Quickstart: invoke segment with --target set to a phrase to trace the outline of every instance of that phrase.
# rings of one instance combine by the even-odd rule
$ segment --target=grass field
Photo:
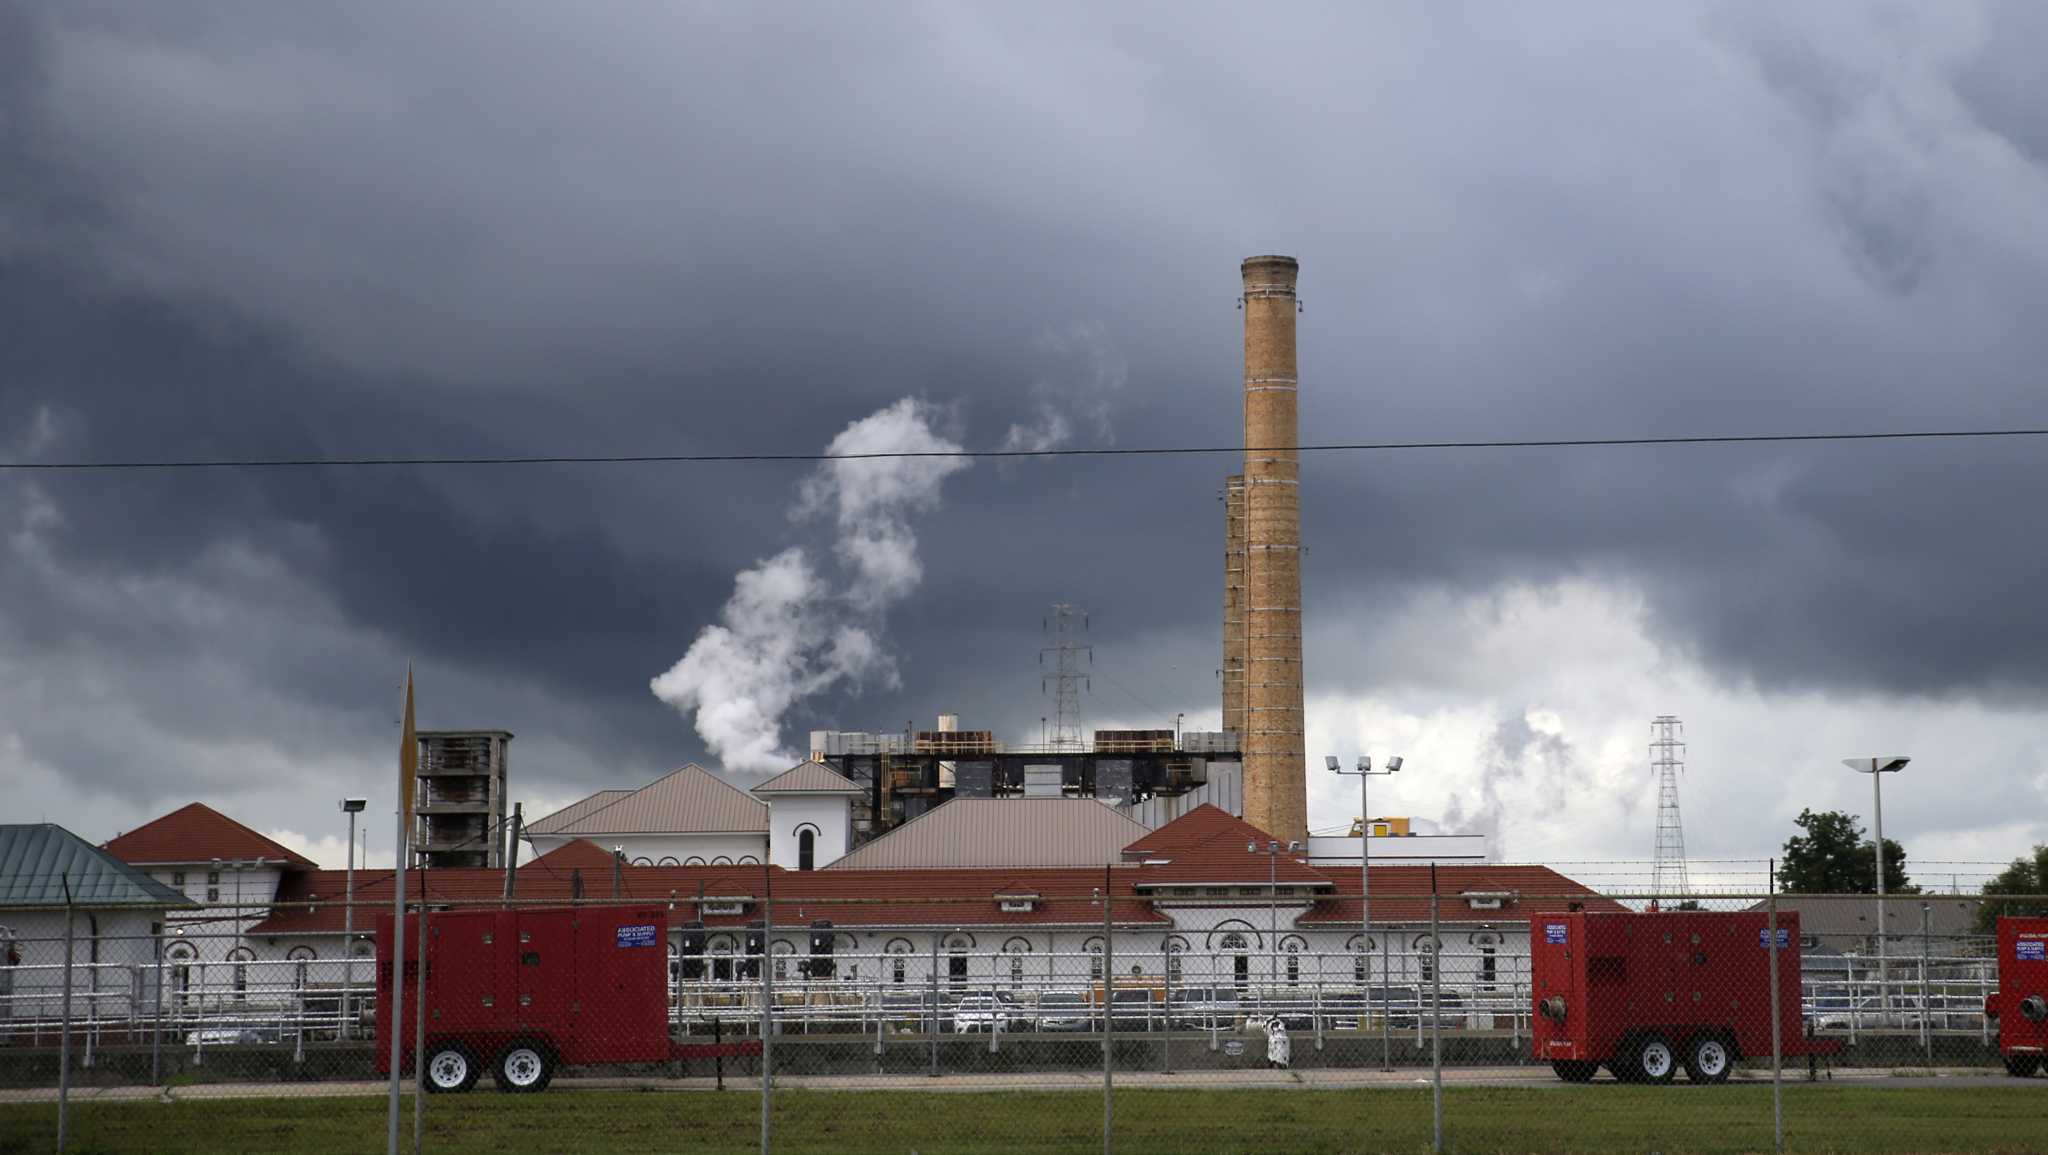
[[[1767,1087],[1653,1088],[1598,1086],[1581,1088],[1464,1089],[1446,1093],[1446,1146],[1457,1152],[1745,1152],[1771,1149],[1771,1113]],[[1101,1097],[1077,1092],[923,1094],[784,1091],[775,1099],[775,1150],[796,1155],[846,1155],[863,1152],[1100,1152]],[[1427,1090],[1130,1091],[1117,1094],[1117,1151],[1124,1154],[1180,1152],[1333,1153],[1429,1151],[1431,1108]],[[484,1094],[429,1101],[426,1149],[436,1152],[742,1152],[758,1150],[759,1098],[753,1094],[559,1091],[529,1098]],[[2048,1095],[2032,1085],[1962,1088],[1792,1087],[1785,1094],[1787,1149],[1799,1152],[2048,1152]],[[78,1152],[224,1152],[363,1153],[383,1150],[384,1102],[378,1098],[279,1099],[73,1105],[71,1150]],[[53,1151],[55,1107],[0,1105],[0,1153]]]

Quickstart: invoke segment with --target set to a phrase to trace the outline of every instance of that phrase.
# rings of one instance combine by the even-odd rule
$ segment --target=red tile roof
[[[1581,902],[1589,910],[1623,910],[1627,908],[1542,865],[1439,865],[1436,870],[1440,920],[1456,922],[1487,921],[1524,921],[1537,912],[1563,910],[1568,902]],[[1373,921],[1424,922],[1429,917],[1430,871],[1429,866],[1371,866],[1370,872]],[[1355,925],[1361,917],[1360,882],[1357,869],[1331,870],[1328,875],[1336,884],[1336,894],[1302,917],[1300,926]],[[1500,909],[1474,908],[1464,895],[1507,895]]]
[[[1272,879],[1284,884],[1324,887],[1331,882],[1326,875],[1302,861],[1300,854],[1281,853],[1275,861],[1269,861],[1268,847],[1274,840],[1266,832],[1212,805],[1204,804],[1128,845],[1124,851],[1125,860],[1145,863],[1145,885],[1225,884],[1264,885]]]
[[[894,871],[794,872],[770,866],[776,926],[802,926],[818,918],[842,925],[907,926],[1096,925],[1103,915],[1095,898],[1105,882],[1102,868],[982,869]],[[674,920],[694,918],[696,896],[756,899],[770,883],[760,867],[658,867],[622,866],[620,898],[674,902]],[[343,927],[344,872],[318,870],[285,878],[270,916],[249,931],[269,935],[339,932]],[[551,854],[519,868],[516,894],[524,902],[568,903],[579,870],[586,901],[610,901],[612,876],[608,854],[594,867],[559,861]],[[425,883],[429,904],[490,902],[502,898],[503,871],[451,869],[428,872]],[[1135,868],[1112,868],[1113,918],[1119,924],[1163,925],[1171,921],[1134,892]],[[390,905],[393,872],[357,870],[354,884],[358,904]],[[999,911],[995,894],[1033,893],[1041,896],[1030,912]],[[744,914],[706,917],[707,926],[740,926],[762,916],[752,907]],[[407,873],[408,903],[420,896],[421,876],[417,869]]]
[[[298,868],[318,869],[315,863],[275,841],[197,801],[108,841],[101,847],[121,861],[134,865],[206,863],[212,860],[251,860],[260,858]]]

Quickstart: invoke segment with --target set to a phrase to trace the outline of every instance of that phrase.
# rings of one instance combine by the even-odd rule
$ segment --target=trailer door
[[[520,1028],[556,1036],[567,1023],[569,1003],[574,1000],[576,974],[574,945],[575,915],[556,911],[520,912],[514,969],[518,1003],[517,1020]]]

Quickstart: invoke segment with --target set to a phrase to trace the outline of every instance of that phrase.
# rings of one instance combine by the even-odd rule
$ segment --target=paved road
[[[1408,1068],[1389,1072],[1328,1069],[1274,1070],[1256,1068],[1164,1074],[1156,1072],[1118,1073],[1118,1088],[1175,1089],[1225,1089],[1278,1088],[1412,1090],[1429,1086],[1429,1073]],[[1007,1075],[826,1075],[777,1077],[776,1087],[826,1091],[866,1091],[985,1092],[993,1090],[1095,1091],[1101,1089],[1100,1073],[1066,1072]],[[237,1099],[372,1096],[386,1093],[384,1082],[342,1082],[194,1084],[162,1089],[144,1086],[72,1088],[72,1101],[196,1101]],[[2048,1079],[2017,1080],[1980,1068],[1954,1068],[1907,1074],[1881,1069],[1843,1069],[1823,1076],[1820,1085],[1899,1087],[1994,1086],[2048,1093]],[[1536,1067],[1446,1068],[1443,1078],[1447,1087],[1511,1087],[1561,1089],[1569,1086]],[[708,1091],[715,1087],[711,1078],[565,1078],[554,1081],[558,1088]],[[55,1088],[0,1090],[0,1103],[55,1102]],[[747,1076],[729,1076],[726,1088],[742,1092],[753,1086]],[[1769,1078],[1744,1071],[1734,1080],[1739,1083],[1767,1083]],[[1804,1073],[1787,1072],[1787,1085],[1805,1085]]]

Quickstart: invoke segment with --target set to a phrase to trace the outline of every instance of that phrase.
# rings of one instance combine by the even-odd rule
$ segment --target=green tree
[[[1840,811],[1814,812],[1806,808],[1794,822],[1805,833],[1792,836],[1785,844],[1778,877],[1782,889],[1789,893],[1875,893],[1875,846],[1858,823],[1857,816]],[[1918,893],[1906,874],[1906,853],[1899,843],[1888,837],[1885,841],[1885,880],[1887,893]]]
[[[1985,883],[1981,891],[1986,896],[2001,895],[2038,896],[2048,895],[2048,845],[2035,845],[2031,857],[2016,857],[2005,870]],[[2001,915],[2048,915],[2048,899],[2035,897],[2033,901],[1987,902],[1980,907],[1977,917],[1978,929],[1987,932],[1995,929],[1995,919]]]

